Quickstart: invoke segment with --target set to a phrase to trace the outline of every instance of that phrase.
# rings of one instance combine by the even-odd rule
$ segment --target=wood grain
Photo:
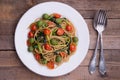
[[[53,0],[54,1],[59,1],[70,5],[75,8],[82,10],[96,10],[100,9],[111,10],[120,10],[120,5],[118,5],[120,2],[119,0],[114,0],[116,1],[110,0],[91,0],[93,1],[85,0],[79,0],[73,1],[75,0]],[[33,0],[33,3],[36,4],[47,1],[45,0]],[[50,0],[48,0],[50,1],[52,1]],[[107,5],[108,4],[110,5]]]
[[[6,35],[4,36],[0,35],[0,50],[15,50],[14,43],[14,36],[12,35]]]
[[[56,0],[54,1],[59,1],[67,4],[78,10],[78,12],[80,12],[84,18],[93,18],[96,11],[96,10],[103,9],[107,10],[108,14],[108,18],[120,18],[120,13],[119,15],[120,11],[120,1],[118,0],[115,1],[111,0],[112,1],[108,0],[104,0],[106,1],[100,0],[95,0],[91,1],[87,0],[80,0],[76,1],[70,0]],[[1,0],[0,3],[0,11],[1,9],[0,18],[0,22],[9,22],[13,21],[14,22],[18,21],[20,17],[24,14],[24,12],[30,8],[31,7],[39,3],[47,1],[45,0],[20,0],[16,1],[12,0]],[[108,4],[110,5],[107,5]]]
[[[120,66],[108,65],[107,66],[107,71],[108,69],[107,76],[103,77],[100,76],[98,71],[98,67],[97,70],[95,73],[96,74],[90,75],[88,71],[88,67],[80,67],[80,66],[76,69],[70,73],[64,76],[56,77],[55,78],[45,77],[38,75],[32,72],[25,67],[4,67],[0,68],[0,80],[119,80],[120,78],[119,74],[120,68]]]
[[[52,1],[56,1],[60,2],[65,3],[76,9],[77,11],[81,13],[84,18],[93,18],[96,11],[97,10],[102,9],[107,10],[108,19],[109,18],[120,18],[120,13],[119,15],[120,11],[120,8],[119,3],[120,5],[120,0],[91,0],[93,1],[85,0],[75,0],[77,1],[71,0],[54,0]],[[40,4],[38,3],[46,2],[46,0],[33,0],[33,5]],[[50,1],[52,0],[47,0]]]
[[[103,33],[104,36],[110,36],[113,37],[111,36],[118,37],[120,36],[120,29],[119,31],[120,25],[120,19],[108,19],[108,22],[107,27]],[[14,35],[16,27],[18,22],[0,22],[0,35]],[[89,31],[91,36],[96,36],[96,32],[93,27],[93,23],[92,25],[93,21],[93,19],[85,19],[86,22],[88,26]]]
[[[0,0],[0,80],[120,80],[119,71],[120,73],[120,0],[75,0]],[[14,35],[15,29],[19,20],[26,11],[30,8],[35,5],[47,1],[56,1],[65,3],[76,9],[85,19],[86,23],[87,23],[90,35],[90,44],[88,52],[84,60],[79,67],[70,73],[64,76],[57,77],[53,78],[46,77],[35,74],[25,67],[18,57],[14,46]],[[89,74],[88,69],[89,62],[91,58],[92,57],[96,42],[97,34],[95,30],[94,29],[92,24],[95,13],[95,12],[100,9],[103,9],[107,11],[108,22],[106,30],[103,32],[104,48],[105,49],[104,52],[107,68],[107,76],[103,77],[101,77],[98,71],[98,62],[97,65],[97,71],[92,75]],[[97,57],[97,61],[99,58],[99,54]]]
[[[18,56],[17,57],[17,53],[14,51],[0,51],[0,67],[7,67],[5,66],[9,67],[18,66],[23,66],[23,65]]]
[[[1,35],[0,38],[0,42],[1,46],[0,44],[0,50],[15,50],[14,43],[14,36],[12,35]],[[103,41],[104,39],[103,43],[104,41],[104,49],[120,49],[120,37],[108,36],[103,36]],[[89,49],[95,49],[96,39],[98,37],[91,36],[90,34],[90,42]]]
[[[8,35],[6,35],[2,36],[1,34],[0,38],[0,42],[1,46],[0,44],[0,50],[15,50],[14,43],[14,36]],[[107,36],[103,36],[103,41],[104,39],[103,43],[104,41],[104,49],[120,49],[120,37],[115,37]],[[96,39],[96,37],[92,36],[90,36],[90,42],[89,49],[95,49]]]
[[[23,66],[23,65],[18,56],[17,55],[16,51],[0,51],[0,67],[7,67],[5,66],[9,67],[18,66]],[[105,60],[106,58],[106,64],[115,65],[120,65],[120,58],[119,60],[120,55],[119,54],[120,50],[104,50]],[[89,50],[84,60],[81,64],[81,66],[88,66],[89,64],[89,62],[93,54],[93,51],[95,50]],[[97,58],[98,60],[99,58],[99,53]]]
[[[18,21],[22,14],[31,7],[31,1],[27,0],[21,0],[15,1],[17,0],[0,0],[0,11],[1,9],[0,16],[0,23],[1,21],[4,22],[17,21]]]
[[[120,49],[120,19],[110,19],[109,18],[107,27],[103,33],[104,47],[104,49]],[[14,45],[14,36],[16,25],[15,27],[16,23],[17,22],[10,22],[8,23],[1,23],[0,26],[1,26],[0,33],[1,37],[0,35],[0,44],[1,44],[0,46],[0,50],[4,50],[8,49],[11,50],[15,50]],[[90,35],[90,47],[88,48],[92,49],[96,48],[95,47],[96,42],[97,34],[93,27],[92,23],[92,19],[85,19],[86,23],[87,22]]]

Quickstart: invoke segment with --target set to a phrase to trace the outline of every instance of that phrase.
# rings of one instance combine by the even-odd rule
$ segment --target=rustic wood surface
[[[90,34],[90,44],[89,48],[88,53],[81,65],[76,69],[70,73],[63,76],[52,78],[41,76],[34,73],[27,69],[22,63],[18,57],[15,50],[14,43],[14,34],[16,26],[20,18],[28,9],[37,4],[43,2],[50,1],[52,0],[0,0],[0,80],[120,80],[120,0],[54,0],[57,1],[62,2],[67,4],[71,6],[81,13],[81,14],[85,19],[86,23],[87,22]],[[95,46],[97,35],[96,31],[93,28],[92,24],[94,15],[97,9],[98,10],[101,9],[107,10],[108,20],[108,24],[106,29],[104,33],[103,34],[104,46],[104,50],[107,69],[107,75],[103,77],[102,75],[101,77],[98,71],[98,69],[95,74],[91,75],[89,74],[88,69],[89,62],[93,54],[93,53]],[[98,67],[98,62],[97,64],[97,69]]]

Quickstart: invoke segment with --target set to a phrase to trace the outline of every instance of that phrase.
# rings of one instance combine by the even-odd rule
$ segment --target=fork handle
[[[96,68],[96,59],[98,46],[99,42],[100,34],[98,34],[98,36],[96,46],[94,53],[89,66],[89,70],[90,74],[93,74],[95,72]]]
[[[106,71],[105,61],[104,57],[103,46],[102,33],[100,35],[100,44],[101,48],[100,57],[99,68],[99,72],[102,74],[100,75],[105,75]]]

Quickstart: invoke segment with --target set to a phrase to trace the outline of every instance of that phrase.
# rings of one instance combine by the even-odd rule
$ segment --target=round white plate
[[[29,69],[34,72],[40,75],[52,77],[60,76],[68,73],[72,71],[76,68],[78,67],[85,57],[87,53],[89,45],[89,33],[87,25],[84,20],[82,16],[74,9],[66,4],[57,2],[43,2],[45,3],[41,3],[35,6],[30,9],[23,15],[18,24],[15,33],[15,47],[18,55],[23,64]],[[65,63],[64,63],[55,69],[51,70],[46,67],[39,64],[34,58],[33,54],[27,51],[27,46],[26,44],[27,36],[29,29],[28,30],[29,25],[33,22],[38,18],[42,16],[43,13],[47,13],[49,14],[54,13],[58,13],[69,19],[73,24],[75,26],[77,35],[79,39],[78,45],[75,54],[71,56],[69,61]]]

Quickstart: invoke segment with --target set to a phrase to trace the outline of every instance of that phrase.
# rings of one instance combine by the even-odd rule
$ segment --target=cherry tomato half
[[[31,30],[28,34],[29,39],[30,38],[33,38],[34,36],[33,32]]]
[[[55,23],[50,21],[48,22],[48,26],[53,25],[55,25]]]
[[[60,14],[56,13],[55,13],[52,15],[56,18],[60,18],[62,16]]]
[[[63,52],[62,52],[58,53],[60,54],[60,56],[64,58],[64,56],[65,58],[67,53]]]
[[[36,31],[37,29],[36,25],[34,24],[32,24],[30,28],[32,32],[33,31]]]
[[[60,27],[57,31],[57,35],[58,35],[60,36],[64,34],[64,30],[61,28]]]
[[[68,25],[67,27],[66,25],[66,30],[68,31],[72,31],[72,26]]]
[[[40,54],[36,53],[35,56],[36,60],[40,60],[41,56],[40,58]]]
[[[50,45],[47,43],[45,45],[44,43],[44,48],[47,50],[51,50],[52,49]]]
[[[47,64],[47,67],[50,69],[54,69],[54,62],[53,61],[49,61]]]
[[[27,46],[30,46],[31,45],[29,40],[27,40]]]
[[[44,31],[43,31],[45,35],[49,35],[51,33],[49,29],[44,29]]]
[[[76,50],[76,45],[74,44],[70,44],[70,51],[73,52]]]

